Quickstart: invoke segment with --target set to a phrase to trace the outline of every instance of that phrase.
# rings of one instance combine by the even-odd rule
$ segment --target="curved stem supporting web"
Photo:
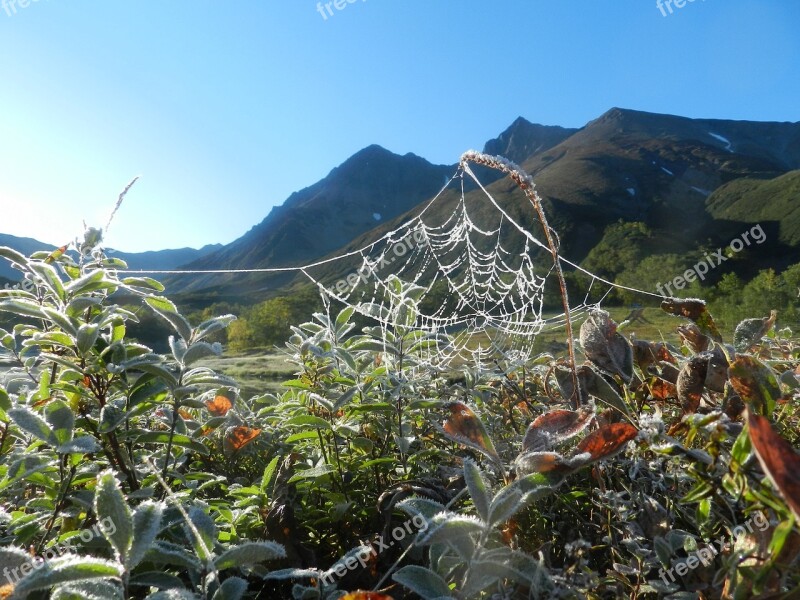
[[[552,231],[547,221],[540,197],[536,191],[532,177],[516,164],[502,157],[489,155],[472,150],[464,153],[460,160],[461,167],[466,169],[468,161],[497,170],[509,176],[524,193],[533,206],[543,227],[545,237],[553,259],[554,267],[559,283],[565,319],[565,324],[570,365],[575,393],[579,403],[580,397],[579,384],[577,374],[577,364],[575,355],[573,331],[570,315],[570,308],[567,290],[557,246],[553,238]]]

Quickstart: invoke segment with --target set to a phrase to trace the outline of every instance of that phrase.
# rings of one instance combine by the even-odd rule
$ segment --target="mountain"
[[[577,129],[564,128],[559,126],[549,126],[534,124],[519,116],[509,127],[496,138],[489,141],[484,145],[483,153],[502,156],[519,164],[535,154],[546,151],[562,142],[578,131]]]
[[[486,153],[502,155],[521,165],[534,178],[551,226],[559,233],[561,253],[577,263],[586,260],[594,248],[593,261],[608,245],[631,239],[613,229],[619,222],[640,223],[647,233],[640,252],[687,254],[702,246],[717,248],[756,223],[761,223],[770,241],[755,248],[751,267],[800,261],[800,218],[796,202],[800,156],[800,123],[698,119],[613,108],[579,129],[540,125],[520,117],[483,147]],[[318,182],[291,195],[246,234],[228,245],[145,255],[121,255],[133,268],[254,269],[301,266],[365,247],[421,211],[456,171],[456,165],[435,165],[414,154],[398,155],[374,144],[356,153]],[[293,270],[277,274],[173,276],[165,280],[171,293],[185,293],[184,298],[258,300],[307,279]],[[542,232],[527,199],[507,177],[476,165],[473,169],[492,196],[513,217],[539,237]],[[467,178],[463,181],[472,220],[488,229],[497,226],[498,213]],[[428,225],[444,223],[461,202],[460,188],[451,185],[425,213]],[[341,278],[361,260],[357,253],[351,259],[325,265],[317,271],[329,279]],[[511,233],[502,243],[509,248],[522,243],[521,235]]]
[[[330,253],[380,224],[391,221],[434,196],[454,173],[455,166],[434,165],[414,154],[396,155],[376,144],[362,150],[334,169],[321,181],[291,195],[282,206],[274,207],[265,219],[240,238],[211,254],[186,266],[190,269],[264,268],[304,265]],[[187,292],[212,286],[224,286],[229,278],[208,276],[184,281],[179,277],[174,280],[174,286]],[[246,287],[253,285],[270,287],[293,278],[294,273],[281,277],[236,278],[236,285]]]
[[[221,248],[222,244],[209,244],[200,249],[185,248],[135,253],[120,252],[112,249],[107,250],[109,255],[126,261],[130,269],[155,270],[174,270],[182,265],[207,255]],[[0,246],[6,246],[14,249],[25,255],[29,255],[36,251],[53,250],[55,246],[30,238],[26,238],[0,233]],[[6,280],[17,281],[21,279],[21,273],[10,267],[8,262],[0,259],[0,278]]]
[[[686,118],[614,108],[577,131],[563,131],[536,147],[518,134],[538,130],[524,120],[517,120],[508,131],[485,145],[488,152],[504,150],[533,176],[551,226],[560,234],[562,254],[579,263],[605,238],[608,230],[619,222],[642,222],[650,231],[646,245],[639,252],[687,254],[702,244],[715,248],[724,245],[760,219],[770,241],[755,248],[751,267],[800,261],[800,242],[782,232],[796,220],[791,188],[786,190],[781,204],[776,204],[775,186],[786,186],[793,178],[781,179],[790,170],[800,168],[800,123],[767,123]],[[519,222],[529,224],[529,230],[541,238],[541,231],[527,199],[509,179],[496,177],[485,185],[497,202]],[[759,197],[746,196],[733,208],[721,209],[723,205],[711,198],[715,191],[740,181],[777,181]],[[488,230],[498,226],[498,213],[485,199],[481,190],[473,189],[465,196],[472,220]],[[462,198],[456,189],[443,194],[425,213],[428,225],[444,224]],[[396,219],[362,235],[336,252],[350,252],[365,246],[422,210],[420,205]],[[521,235],[503,242],[505,247],[522,247]],[[338,268],[344,274],[355,266],[354,261],[343,261]],[[326,276],[331,279],[337,277],[332,265]],[[531,155],[521,160],[527,148],[532,148]]]

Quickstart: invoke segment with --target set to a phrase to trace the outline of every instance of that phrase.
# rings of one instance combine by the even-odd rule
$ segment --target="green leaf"
[[[75,583],[62,584],[55,588],[50,600],[124,600],[122,589],[120,584],[114,581],[109,581],[101,579],[86,581]]]
[[[147,277],[129,277],[122,279],[121,283],[126,286],[135,290],[140,290],[153,291],[159,293],[164,291],[164,286],[157,280]]]
[[[279,461],[279,456],[275,456],[266,467],[263,474],[260,487],[261,492],[266,495],[267,494],[267,490],[271,482],[277,468]]]
[[[212,518],[202,510],[196,507],[192,507],[189,511],[189,516],[193,527],[187,527],[187,535],[191,539],[192,545],[198,558],[204,562],[213,556],[213,551],[216,544],[218,535],[216,526]]]
[[[39,415],[24,407],[8,410],[8,414],[20,429],[46,443],[54,447],[59,444],[58,438],[45,421]]]
[[[13,249],[5,246],[0,246],[0,258],[3,258],[20,267],[27,268],[29,261],[24,255]]]
[[[422,497],[410,497],[398,503],[396,507],[413,517],[419,515],[429,522],[436,515],[441,512],[446,512],[445,506],[433,500]]]
[[[489,514],[490,500],[488,487],[483,475],[477,465],[471,459],[464,459],[464,472],[465,482],[476,509],[481,518],[486,522],[489,518]]]
[[[335,471],[334,467],[328,464],[324,464],[316,467],[303,470],[299,472],[289,479],[289,483],[291,483],[305,479],[323,477]]]
[[[755,413],[765,416],[771,416],[775,409],[777,401],[781,396],[780,388],[776,374],[773,370],[758,359],[748,355],[739,355],[729,367],[729,377],[732,386],[745,403],[752,407]]]
[[[421,545],[430,545],[440,543],[446,543],[455,538],[481,533],[486,526],[483,522],[472,516],[443,512],[434,516],[430,521],[425,531],[419,535],[418,542]]]
[[[489,524],[494,527],[512,518],[518,511],[522,509],[531,498],[550,493],[555,486],[545,473],[533,473],[517,480],[500,490],[491,502]]]
[[[329,422],[322,418],[311,415],[304,415],[289,419],[282,424],[285,426],[295,426],[312,427],[316,429],[330,429],[331,427]]]
[[[209,454],[209,448],[200,442],[182,434],[172,434],[172,445],[180,447],[205,455]],[[147,443],[168,444],[170,440],[170,432],[148,432],[137,436],[137,442],[142,443]]]
[[[0,311],[9,312],[19,316],[28,317],[43,318],[44,314],[41,307],[36,303],[28,300],[18,299],[10,299],[6,300],[0,301]]]
[[[118,285],[113,281],[109,279],[104,271],[99,269],[90,272],[71,282],[65,286],[65,291],[68,298],[72,298],[79,295],[100,290],[114,290]]]
[[[409,565],[402,568],[392,575],[392,579],[418,595],[424,600],[434,600],[438,598],[453,598],[450,589],[446,582],[437,574],[426,568],[414,565]]]
[[[99,325],[92,323],[94,324],[84,324],[79,327],[77,334],[77,347],[80,354],[85,356],[94,346],[97,340],[99,333]]]
[[[200,564],[195,556],[181,546],[167,542],[157,540],[148,550],[145,557],[148,561],[160,564],[176,565],[191,570],[195,570],[200,568]]]
[[[60,454],[85,454],[96,453],[102,449],[98,442],[93,437],[86,435],[68,441],[58,446],[56,450]]]
[[[65,444],[72,439],[75,419],[72,409],[64,402],[60,400],[52,400],[45,408],[45,417],[47,421],[53,428],[55,437],[57,441],[57,445]]]
[[[222,345],[217,342],[210,344],[202,341],[200,342],[196,342],[191,345],[183,356],[183,363],[188,366],[203,358],[210,356],[220,356],[222,353]]]
[[[192,341],[199,341],[217,331],[227,328],[229,324],[237,319],[236,315],[228,314],[207,320],[202,323],[195,329]]]
[[[176,331],[183,339],[188,341],[192,335],[192,329],[188,321],[179,312],[175,304],[165,297],[157,296],[145,297],[145,302],[159,315],[171,324]]]
[[[33,591],[49,589],[56,585],[69,582],[78,582],[96,579],[119,578],[123,572],[123,567],[118,563],[87,556],[68,556],[54,559],[41,563],[38,569],[30,573],[19,581],[15,587],[14,594],[22,598]]]
[[[38,280],[54,294],[58,300],[63,301],[65,298],[65,292],[63,284],[55,267],[49,264],[32,261],[28,263],[29,270],[34,273]]]
[[[220,587],[213,596],[211,600],[241,600],[247,590],[248,586],[247,581],[237,577],[230,577],[224,581]]]
[[[308,439],[318,439],[318,433],[316,429],[310,430],[301,431],[297,433],[291,435],[284,439],[285,443],[290,444],[300,441]]]
[[[769,546],[770,553],[773,557],[777,557],[781,553],[788,538],[794,529],[795,521],[794,517],[790,516],[788,519],[782,522],[775,527]],[[767,518],[762,516],[765,520]]]
[[[100,473],[97,478],[97,482],[94,505],[96,514],[101,525],[100,529],[105,537],[114,549],[119,560],[125,564],[133,542],[133,522],[130,510],[112,470],[109,469]]]
[[[133,515],[133,542],[126,563],[126,567],[129,571],[134,569],[142,560],[153,544],[159,532],[164,509],[162,502],[144,501],[135,511]]]
[[[249,565],[278,559],[286,556],[285,548],[280,544],[273,542],[248,542],[230,548],[221,554],[214,562],[215,566],[221,570],[232,568],[243,565]]]

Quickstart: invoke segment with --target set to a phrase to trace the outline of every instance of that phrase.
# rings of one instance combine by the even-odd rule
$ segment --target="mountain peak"
[[[534,154],[545,151],[557,145],[575,133],[578,129],[571,129],[558,126],[549,126],[532,123],[521,116],[516,118],[511,125],[496,138],[487,142],[484,147],[484,153],[503,156],[515,162],[521,163]]]

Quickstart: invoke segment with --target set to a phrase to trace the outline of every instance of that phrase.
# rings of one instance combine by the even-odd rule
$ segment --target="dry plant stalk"
[[[503,157],[489,155],[472,150],[464,153],[460,160],[460,165],[465,166],[468,161],[497,170],[509,176],[524,193],[535,209],[543,228],[545,237],[553,259],[554,268],[558,279],[565,318],[565,323],[569,358],[575,393],[579,394],[578,379],[576,369],[577,364],[575,354],[573,333],[567,289],[556,244],[542,205],[541,199],[536,191],[533,179],[517,164]]]

